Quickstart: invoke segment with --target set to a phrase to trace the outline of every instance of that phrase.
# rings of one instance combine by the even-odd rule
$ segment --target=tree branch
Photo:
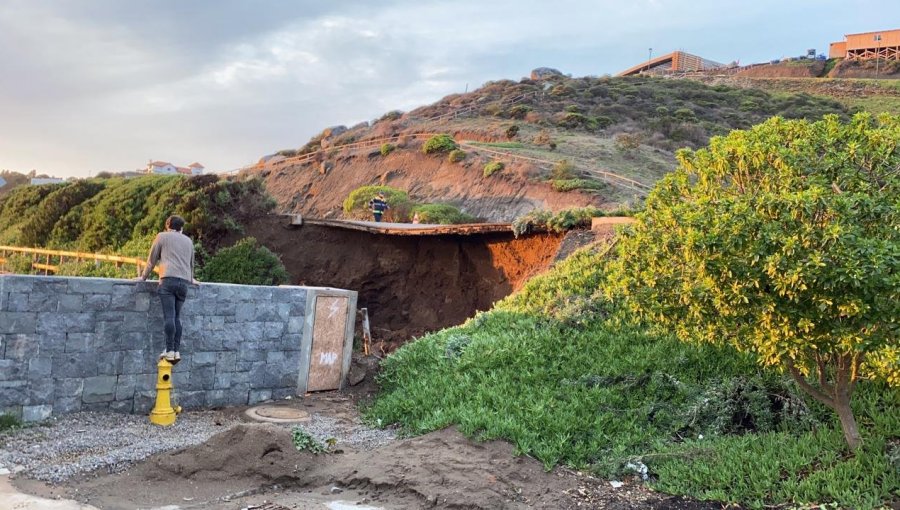
[[[815,399],[821,403],[833,409],[835,408],[835,400],[811,385],[799,370],[794,366],[793,361],[789,360],[785,362],[789,371],[794,379],[800,387]]]
[[[834,396],[834,387],[828,383],[826,376],[827,374],[827,366],[825,360],[820,353],[816,353],[815,358],[817,366],[818,380],[822,391],[830,395]]]

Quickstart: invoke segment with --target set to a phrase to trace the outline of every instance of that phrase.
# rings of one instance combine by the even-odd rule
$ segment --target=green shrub
[[[475,221],[475,217],[460,211],[457,207],[447,204],[426,204],[422,205],[418,205],[413,208],[413,212],[419,216],[419,222],[433,224],[454,224],[471,223]]]
[[[448,159],[449,163],[456,163],[461,161],[466,158],[467,155],[466,152],[460,149],[455,149],[449,152]]]
[[[385,221],[404,222],[409,221],[413,205],[406,192],[389,186],[371,185],[354,189],[343,202],[343,212],[345,217],[353,219],[371,219],[372,215],[369,206],[369,201],[376,197],[379,192],[385,194],[385,200],[390,207],[384,214]]]
[[[684,122],[693,122],[697,120],[696,113],[695,115],[694,111],[688,108],[680,108],[674,111],[673,116],[677,119]]]
[[[554,164],[554,166],[551,172],[551,178],[557,180],[571,180],[576,178],[577,176],[574,165],[567,160],[563,159]]]
[[[0,434],[18,429],[24,427],[20,419],[14,415],[3,413],[5,414],[0,414]]]
[[[104,278],[121,278],[126,279],[138,276],[138,269],[135,265],[129,264],[123,264],[118,267],[112,262],[100,261],[67,261],[57,265],[58,269],[55,274],[59,276],[103,277]]]
[[[433,136],[426,141],[422,148],[423,153],[428,154],[443,152],[449,152],[458,148],[458,145],[450,134],[439,134]]]
[[[314,438],[314,437],[299,426],[292,427],[292,443],[298,451],[308,451],[314,454],[325,453],[328,449],[325,445]]]
[[[289,276],[279,257],[264,246],[259,246],[255,238],[249,237],[241,240],[231,247],[223,248],[209,258],[198,273],[198,279],[202,281],[254,285],[279,285],[287,282]]]
[[[513,232],[517,236],[533,231],[546,230],[556,232],[562,232],[576,228],[590,226],[591,218],[607,215],[601,209],[591,206],[566,209],[555,213],[545,210],[534,210],[515,219],[512,224]]]
[[[616,136],[614,140],[614,144],[617,149],[623,152],[630,152],[639,148],[642,141],[641,135],[637,133],[621,133]]]
[[[551,181],[551,185],[554,190],[560,192],[567,192],[581,189],[586,190],[600,190],[607,189],[605,183],[589,179],[575,178],[573,179],[555,179]]]
[[[383,157],[388,155],[396,149],[396,145],[389,143],[385,143],[381,145],[380,149],[380,153]]]
[[[488,177],[504,169],[505,165],[503,162],[494,160],[486,164],[483,169],[483,176]]]
[[[91,198],[104,189],[106,180],[98,179],[96,180],[82,180],[64,184],[44,197],[30,216],[22,224],[20,243],[25,246],[37,247],[46,246],[55,224],[74,207]]]
[[[509,111],[509,117],[516,119],[524,119],[526,116],[532,109],[530,106],[520,104],[512,107]]]
[[[510,125],[505,131],[505,135],[507,139],[512,139],[516,137],[519,131],[519,126],[517,125]]]
[[[16,274],[36,274],[36,271],[32,267],[32,262],[33,260],[31,255],[23,254],[11,254],[6,256],[6,262],[1,267],[8,272]]]

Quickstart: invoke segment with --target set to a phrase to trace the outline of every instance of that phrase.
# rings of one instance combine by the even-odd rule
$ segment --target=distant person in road
[[[137,281],[146,281],[156,265],[160,264],[160,276],[158,292],[162,307],[164,319],[165,347],[159,358],[174,363],[180,361],[180,345],[182,336],[181,309],[187,297],[188,285],[200,285],[194,277],[194,248],[193,241],[182,233],[185,222],[183,218],[174,215],[167,218],[165,225],[166,230],[157,234],[150,251],[145,269]]]
[[[386,210],[390,208],[388,203],[385,201],[385,197],[384,193],[379,192],[376,197],[369,201],[369,205],[374,217],[374,222],[381,222],[383,214]]]
[[[413,214],[412,223],[415,224],[419,224],[420,222],[420,218],[417,212]]]

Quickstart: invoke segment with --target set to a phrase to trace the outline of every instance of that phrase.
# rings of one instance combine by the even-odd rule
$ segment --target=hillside
[[[700,147],[712,136],[747,127],[776,114],[790,118],[817,118],[826,113],[848,114],[848,108],[837,101],[803,94],[776,94],[730,86],[644,77],[614,78],[571,78],[552,73],[540,79],[492,81],[469,93],[452,95],[407,113],[391,112],[372,122],[347,128],[340,126],[325,130],[300,148],[282,150],[274,157],[242,172],[262,176],[283,212],[296,212],[318,217],[338,217],[342,202],[353,189],[363,185],[384,184],[407,191],[415,202],[452,204],[477,217],[492,221],[508,221],[533,209],[559,209],[587,204],[610,210],[640,202],[649,186],[674,166],[674,151],[681,147]],[[465,154],[461,161],[451,162],[446,152],[422,154],[423,142],[436,133],[451,134]],[[505,163],[503,170],[486,177],[483,167],[494,159]],[[564,159],[569,169],[556,166]],[[393,146],[382,151],[383,143]]]

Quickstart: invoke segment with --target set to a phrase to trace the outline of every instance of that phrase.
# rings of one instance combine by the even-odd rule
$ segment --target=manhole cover
[[[302,410],[290,407],[278,406],[258,406],[247,410],[246,414],[250,417],[256,420],[280,423],[301,422],[309,420],[309,414]]]

